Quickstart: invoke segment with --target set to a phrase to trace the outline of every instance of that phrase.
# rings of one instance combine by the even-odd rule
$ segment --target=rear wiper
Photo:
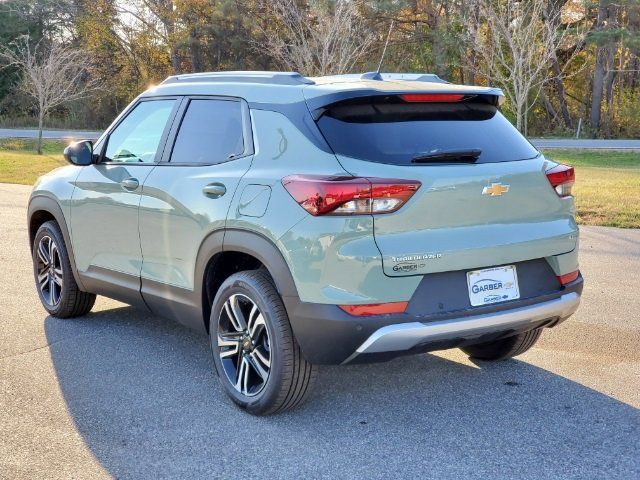
[[[468,163],[475,163],[483,151],[479,149],[467,149],[465,150],[454,150],[440,151],[432,153],[422,154],[413,157],[412,163],[432,163],[445,162]]]

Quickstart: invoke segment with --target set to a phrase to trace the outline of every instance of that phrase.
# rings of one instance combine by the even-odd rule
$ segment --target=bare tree
[[[88,56],[84,51],[56,43],[51,44],[46,50],[42,41],[32,47],[29,36],[25,35],[19,37],[8,46],[0,47],[0,60],[6,66],[15,66],[22,72],[21,90],[36,101],[38,112],[38,127],[39,131],[37,148],[38,154],[42,154],[42,131],[45,117],[54,108],[66,102],[85,97],[98,86],[95,82],[87,78],[89,66]]]
[[[575,55],[583,40],[575,38],[569,42],[569,29],[561,27],[560,10],[549,9],[549,0],[528,0],[524,1],[504,0],[471,0],[475,7],[464,18],[468,44],[481,60],[476,66],[476,73],[484,77],[490,82],[498,84],[504,91],[514,110],[517,128],[526,134],[526,117],[529,110],[539,95],[543,85],[557,76],[563,75],[562,70],[550,75],[549,71],[558,50],[569,47],[574,50],[570,56]],[[574,32],[573,36],[583,37],[581,33]]]
[[[264,41],[256,45],[257,49],[273,58],[282,68],[300,72],[306,75],[321,75],[346,73],[366,54],[375,40],[375,34],[368,28],[364,19],[359,13],[355,1],[337,0],[333,8],[316,1],[307,8],[302,8],[293,0],[272,0],[264,3],[268,13],[276,22],[271,22],[264,32]]]

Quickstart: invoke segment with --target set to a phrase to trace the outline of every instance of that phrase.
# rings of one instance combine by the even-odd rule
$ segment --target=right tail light
[[[578,279],[580,272],[581,271],[577,270],[563,275],[557,276],[557,278],[559,282],[562,286],[564,286]]]
[[[545,173],[550,183],[560,197],[567,197],[572,195],[572,188],[575,182],[575,172],[573,167],[560,164],[546,171]]]

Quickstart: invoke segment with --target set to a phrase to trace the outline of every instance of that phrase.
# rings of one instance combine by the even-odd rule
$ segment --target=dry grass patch
[[[579,224],[621,227],[626,228],[640,228],[640,152],[616,151],[548,150],[544,154],[555,161],[571,165],[576,168],[576,184],[574,188],[574,192],[576,199],[577,217]]]

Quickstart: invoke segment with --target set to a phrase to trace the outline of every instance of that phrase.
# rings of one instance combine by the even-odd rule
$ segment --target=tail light
[[[421,185],[419,181],[406,180],[335,176],[331,177],[308,175],[292,175],[282,179],[282,184],[289,193],[306,211],[315,216],[326,215],[347,215],[392,213],[397,210],[408,201]]]
[[[365,316],[389,314],[393,314],[404,313],[408,305],[408,302],[393,302],[389,303],[360,305],[340,305],[339,307],[346,312],[354,316]]]
[[[572,195],[572,187],[575,182],[575,172],[573,167],[565,165],[558,165],[545,172],[548,179],[552,186],[560,197],[567,197]]]
[[[579,270],[566,274],[558,276],[557,277],[557,278],[559,282],[562,286],[566,285],[578,279],[579,274]]]

